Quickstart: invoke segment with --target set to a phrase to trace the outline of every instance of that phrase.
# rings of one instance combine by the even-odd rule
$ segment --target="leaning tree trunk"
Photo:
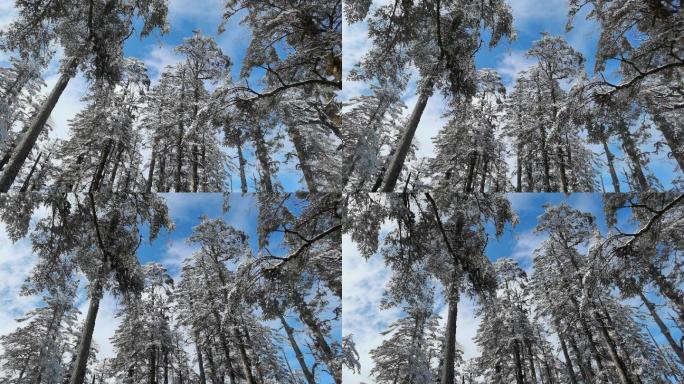
[[[69,383],[72,384],[83,384],[85,377],[88,359],[91,346],[93,333],[97,315],[99,308],[99,304],[103,294],[103,287],[100,281],[101,275],[95,283],[95,286],[90,298],[89,308],[87,314],[76,357],[75,365]]]
[[[567,368],[568,374],[569,379],[572,384],[578,384],[577,378],[573,367],[572,360],[568,351],[567,345],[563,334],[561,328],[560,324],[556,319],[555,325],[558,335],[559,340],[561,347],[565,360],[565,364]]]
[[[299,160],[299,164],[305,179],[309,192],[313,193],[317,193],[318,189],[311,166],[309,157],[307,153],[305,142],[298,127],[292,126],[288,126],[288,132],[293,143]]]
[[[148,383],[151,384],[157,384],[156,381],[156,346],[150,346],[149,351],[149,358],[148,379]]]
[[[526,344],[528,352],[529,361],[530,365],[529,364],[530,379],[533,384],[537,384],[536,370],[535,367],[534,356],[533,352],[532,343],[528,340],[525,344]]]
[[[662,274],[653,263],[648,262],[647,266],[650,277],[658,288],[660,293],[671,301],[675,309],[679,316],[680,320],[684,321],[684,296],[680,290],[676,287],[664,276]]]
[[[385,174],[380,192],[393,192],[398,179],[411,146],[417,128],[428,101],[432,93],[433,87],[433,80],[429,78],[424,88],[421,92],[419,98],[407,123],[403,134],[392,159]]]
[[[0,178],[0,192],[8,192],[33,148],[49,117],[69,82],[75,74],[78,65],[78,61],[74,59],[70,59],[65,66],[60,77],[55,86],[47,98],[44,104],[32,120],[29,127],[21,140],[14,149],[12,157],[8,162]]]
[[[569,190],[568,185],[567,173],[566,171],[565,156],[563,151],[560,145],[559,145],[557,149],[557,154],[559,158],[560,176],[562,188],[563,193],[567,194]]]
[[[240,361],[242,368],[244,374],[247,382],[247,384],[257,384],[252,373],[251,366],[248,355],[247,356],[246,350],[244,346],[244,342],[241,336],[237,331],[233,330],[233,337],[235,337],[237,341],[239,354],[240,356]]]
[[[655,305],[650,301],[649,301],[641,290],[639,290],[639,295],[641,299],[644,303],[648,309],[651,315],[658,326],[661,332],[665,337],[673,350],[678,357],[681,363],[684,364],[684,352],[674,339],[669,329],[663,321],[657,312]]]
[[[625,151],[629,158],[632,168],[632,173],[638,184],[640,190],[644,191],[650,188],[642,167],[639,151],[631,135],[625,122],[620,122],[618,125],[619,134]]]
[[[600,333],[604,341],[608,347],[609,354],[615,366],[619,379],[622,384],[632,384],[633,382],[630,377],[625,364],[618,354],[617,348],[613,340],[608,331],[607,327],[604,322],[601,318],[600,315],[596,314],[595,319],[599,325]]]
[[[260,182],[264,192],[268,194],[273,194],[274,190],[272,182],[271,168],[270,163],[269,153],[261,127],[257,124],[255,131],[255,135],[254,139],[255,143],[257,157],[260,164],[261,176]]]
[[[614,158],[615,158],[614,154],[610,151],[605,134],[602,134],[601,140],[603,145],[607,160],[607,163],[611,177],[611,179],[615,193],[620,193],[620,184],[614,164]]]
[[[662,116],[658,114],[654,114],[653,119],[666,141],[672,152],[672,155],[676,161],[679,167],[680,172],[684,172],[684,151],[682,148],[682,144],[680,139],[676,137],[673,126]]]
[[[304,356],[294,336],[294,332],[291,326],[287,322],[284,317],[283,313],[279,309],[278,315],[288,337],[288,339],[293,349],[296,358],[301,368],[306,380],[308,384],[316,384],[315,379],[313,375],[309,369],[304,358]]]
[[[242,148],[243,144],[241,140],[240,133],[237,133],[237,151],[239,164],[240,182],[241,192],[245,195],[248,191],[247,181],[246,174],[246,170],[245,170],[247,162],[243,154],[243,150]]]
[[[445,343],[442,361],[442,368],[440,380],[440,384],[454,384],[454,369],[456,345],[456,332],[457,322],[458,300],[457,282],[454,280],[451,285],[450,289],[448,309],[448,314],[445,333]]]
[[[24,193],[27,192],[30,184],[31,179],[33,175],[42,156],[42,152],[39,152],[39,153],[32,166],[30,171],[20,189],[20,193]]]

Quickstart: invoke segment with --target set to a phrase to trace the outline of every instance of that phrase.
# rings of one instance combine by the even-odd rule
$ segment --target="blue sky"
[[[125,56],[137,58],[145,63],[153,84],[157,82],[165,67],[179,62],[184,59],[174,51],[175,47],[182,43],[183,38],[192,36],[194,30],[199,30],[204,35],[214,37],[224,54],[228,55],[233,63],[232,76],[234,82],[239,81],[241,65],[251,38],[251,31],[249,27],[240,23],[246,12],[242,11],[229,20],[225,27],[225,32],[218,34],[218,28],[223,19],[225,0],[204,0],[200,2],[184,0],[168,0],[169,12],[168,18],[169,32],[162,36],[157,29],[149,36],[142,40],[135,34],[125,42],[124,51]],[[88,88],[88,81],[79,73],[70,83],[60,99],[51,117],[55,125],[50,138],[68,138],[68,121],[85,106],[81,99],[85,95]],[[296,161],[292,160],[286,164],[280,164],[280,172],[276,176],[285,191],[301,190],[305,188],[301,178],[301,171],[296,169]],[[43,93],[48,94],[58,79],[58,61],[62,56],[60,47],[56,47],[58,54],[43,75],[47,85]],[[4,28],[17,15],[13,0],[0,0],[0,29]],[[252,150],[247,150],[245,155],[249,163],[248,175],[250,190],[253,190],[252,175],[257,175],[255,159]],[[271,156],[278,160],[284,160],[285,153],[293,148],[287,141],[284,148]],[[232,178],[227,183],[232,184],[235,191],[239,191],[239,175],[233,173]],[[259,88],[257,83],[260,73],[254,72],[250,79],[250,85]],[[8,66],[8,54],[0,52],[0,66]],[[237,153],[231,148],[226,148],[228,155],[234,157]],[[136,21],[136,34],[140,29],[141,23]],[[150,153],[145,153],[146,159]]]
[[[367,352],[381,343],[386,337],[379,334],[393,321],[403,315],[400,309],[380,310],[379,305],[385,285],[390,277],[390,272],[384,265],[381,255],[376,254],[367,261],[362,257],[356,245],[347,234],[343,238],[343,334],[353,333],[361,356],[362,373],[356,375],[345,369],[343,375],[344,384],[374,383],[373,379],[369,376],[373,364]],[[601,194],[578,193],[569,195],[542,193],[507,194],[510,202],[521,222],[516,226],[507,225],[503,234],[497,239],[494,234],[494,229],[490,224],[486,230],[489,236],[489,240],[485,253],[492,260],[504,257],[514,258],[531,276],[533,252],[549,236],[545,233],[534,233],[538,218],[544,211],[544,205],[558,205],[564,202],[576,209],[592,213],[596,218],[601,232],[605,235],[608,230],[604,214]],[[476,302],[462,294],[457,319],[457,341],[463,349],[465,358],[471,358],[479,355],[474,339],[480,319],[475,316]],[[634,230],[635,226],[630,220],[629,210],[620,210],[617,227],[626,232]],[[441,297],[440,288],[437,283],[437,298],[435,312],[441,316],[440,324],[444,328],[447,308]],[[661,345],[666,343],[655,324],[648,321],[648,326]],[[623,302],[638,308],[643,313],[648,313],[638,299],[630,299]],[[388,222],[383,227],[382,233],[386,234],[394,225]],[[650,293],[650,299],[659,304],[664,301]],[[682,334],[672,327],[676,339]]]
[[[493,68],[501,74],[506,87],[510,90],[518,73],[533,64],[533,60],[525,57],[525,53],[531,46],[532,42],[540,38],[542,32],[564,36],[571,46],[584,55],[586,60],[585,69],[589,75],[593,75],[594,60],[600,29],[595,21],[585,19],[590,8],[586,7],[574,18],[573,29],[569,32],[564,31],[567,21],[567,0],[506,0],[512,9],[517,39],[511,42],[503,41],[490,50],[485,43],[475,58],[477,68]],[[370,42],[367,37],[367,25],[362,22],[350,25],[345,24],[343,30],[343,56],[345,80],[341,98],[347,101],[354,96],[371,92],[366,84],[347,80],[346,76],[353,67],[370,48]],[[429,100],[414,138],[414,144],[418,145],[417,155],[419,159],[433,156],[435,147],[432,141],[447,120],[442,117],[447,104],[441,93],[435,93]],[[652,155],[646,169],[650,171],[662,182],[664,190],[671,188],[677,165],[661,151]],[[603,183],[607,192],[613,191],[610,179],[605,163],[605,156],[601,147],[597,145],[589,145],[599,161],[597,165],[600,175],[599,192]],[[415,93],[415,70],[413,79],[401,98],[408,107],[404,112],[405,117],[409,115],[418,99]],[[656,130],[651,130],[654,135],[639,148],[645,152],[655,152],[654,142],[663,140]],[[622,191],[628,190],[624,175],[624,160],[618,170]],[[610,80],[616,80],[614,72],[616,64],[608,62],[606,77]],[[623,155],[614,139],[610,144],[611,150],[620,161]],[[374,5],[387,4],[388,0],[373,0]],[[485,39],[489,38],[488,33],[484,33]],[[511,164],[509,171],[515,169]]]
[[[141,263],[158,262],[166,267],[174,280],[179,281],[181,262],[196,249],[185,241],[192,232],[192,228],[199,223],[202,216],[213,218],[222,218],[229,224],[245,232],[249,238],[249,243],[254,254],[258,254],[257,233],[258,206],[255,195],[227,194],[230,208],[226,213],[223,212],[224,194],[163,194],[175,225],[174,231],[162,231],[155,241],[143,240],[138,252]],[[17,326],[15,318],[40,305],[41,301],[39,297],[24,297],[18,295],[20,286],[37,260],[31,251],[30,240],[24,239],[14,244],[8,239],[4,228],[4,224],[0,224],[0,334],[6,334]],[[116,315],[119,306],[116,299],[108,292],[102,300],[95,328],[94,339],[98,345],[101,353],[98,357],[112,357],[114,353],[109,339],[120,322]],[[286,352],[290,364],[295,370],[299,366],[279,322],[268,320],[267,325],[278,330],[283,337],[283,348]],[[84,319],[88,304],[85,288],[85,279],[82,279],[76,306],[81,310],[80,321]],[[288,253],[288,249],[280,244],[282,237],[279,233],[271,236],[270,252],[279,257]],[[292,198],[285,204],[294,214],[298,214],[307,201]],[[313,360],[306,347],[307,339],[303,332],[299,332],[297,336],[300,346],[305,352],[309,367],[313,366]],[[295,329],[304,330],[303,326],[292,313],[288,316],[288,321]],[[333,340],[341,341],[340,323],[336,321],[333,325]],[[318,379],[322,383],[333,383],[332,379],[321,372]],[[325,311],[320,318],[332,318],[332,311]],[[337,298],[331,297],[330,310],[337,304]],[[34,221],[45,213],[39,211]],[[194,352],[192,348],[186,348],[192,356]],[[147,234],[147,229],[143,227],[143,234]]]

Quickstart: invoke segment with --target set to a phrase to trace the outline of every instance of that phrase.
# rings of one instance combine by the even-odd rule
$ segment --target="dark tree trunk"
[[[112,171],[110,175],[109,182],[110,185],[112,190],[114,190],[114,184],[121,162],[124,151],[124,149],[119,143],[118,148],[119,146]]]
[[[672,155],[676,161],[679,167],[680,172],[684,172],[684,153],[682,150],[682,141],[675,133],[675,129],[665,118],[660,115],[656,113],[657,114],[653,114],[653,119],[666,141],[672,152]]]
[[[662,273],[654,264],[649,261],[646,261],[649,274],[662,295],[666,297],[671,301],[675,308],[675,311],[678,313],[680,320],[684,321],[684,298],[681,291],[676,288]]]
[[[624,149],[629,158],[632,169],[632,173],[637,183],[638,188],[643,191],[648,190],[650,187],[643,171],[641,160],[641,156],[629,130],[625,122],[620,122],[617,127],[623,144]]]
[[[237,150],[239,163],[240,183],[241,191],[244,195],[248,192],[248,188],[246,174],[246,170],[245,170],[247,162],[243,154],[243,150],[242,148],[243,144],[241,140],[240,134],[238,132],[237,142],[237,146],[236,144]]]
[[[34,162],[30,171],[20,189],[20,192],[23,193],[27,192],[29,187],[30,182],[33,175],[42,156],[42,152],[39,152],[39,153]]]
[[[442,368],[440,376],[440,384],[454,384],[454,371],[456,344],[457,310],[458,312],[458,295],[457,282],[453,281],[450,288],[447,320],[445,332],[445,342],[443,356]]]
[[[49,117],[70,80],[75,74],[78,64],[78,60],[70,59],[63,70],[61,75],[55,86],[45,101],[43,106],[33,118],[28,129],[14,149],[12,155],[0,177],[0,192],[8,192],[33,148]]]
[[[660,330],[667,340],[670,346],[678,357],[681,363],[684,364],[684,352],[681,346],[677,344],[672,335],[668,327],[663,321],[657,312],[655,305],[647,299],[643,292],[640,289],[639,294],[641,299],[644,303]]]
[[[304,356],[294,336],[294,332],[291,326],[289,325],[284,317],[283,313],[279,311],[278,315],[288,337],[289,342],[293,349],[296,358],[301,368],[305,378],[308,384],[316,384],[315,379],[308,367],[305,360],[304,361]]]
[[[603,134],[601,139],[607,159],[607,163],[611,177],[611,179],[615,194],[616,193],[620,193],[620,184],[614,164],[614,154],[610,150],[608,145],[607,138],[605,134]]]
[[[88,359],[91,346],[94,329],[100,301],[103,294],[103,286],[99,280],[94,283],[95,286],[91,295],[90,300],[89,307],[86,318],[78,349],[74,368],[69,383],[72,384],[83,384],[85,377]],[[102,279],[101,275],[98,279]]]
[[[169,365],[168,354],[168,350],[164,350],[164,363],[163,380],[163,384],[168,384],[169,382]]]
[[[560,323],[556,319],[555,325],[557,330],[558,336],[562,351],[564,356],[569,378],[572,384],[578,384],[577,378],[574,371],[572,360],[568,351],[566,342],[564,337],[561,331]]]
[[[600,334],[601,334],[604,342],[608,347],[608,351],[615,366],[619,379],[622,384],[632,384],[633,382],[631,379],[626,366],[624,362],[618,354],[617,348],[612,338],[609,333],[607,328],[604,322],[598,314],[595,317],[595,318],[599,325]]]
[[[209,362],[210,374],[212,384],[218,384],[220,383],[217,376],[218,370],[217,372],[216,365],[215,365],[212,351],[211,344],[207,340],[205,341],[206,345],[205,354],[207,358],[208,364]]]
[[[523,171],[522,160],[522,155],[523,147],[522,143],[518,143],[517,147],[516,166],[516,192],[520,193],[521,191],[522,193],[522,175]]]
[[[203,359],[202,354],[201,347],[199,343],[200,338],[199,337],[199,332],[195,330],[195,344],[198,363],[199,369],[199,376],[200,384],[206,384],[206,377],[204,369]]]
[[[568,186],[568,182],[566,170],[565,157],[563,150],[560,145],[559,145],[557,149],[557,152],[560,170],[560,176],[561,181],[562,191],[567,194],[569,190]]]
[[[311,166],[304,139],[301,134],[298,127],[288,126],[288,131],[294,145],[299,160],[299,164],[305,179],[309,192],[313,193],[317,193],[318,189]]]
[[[160,152],[159,154],[160,158],[159,171],[158,170],[159,176],[159,178],[157,182],[157,191],[160,192],[168,192],[168,189],[165,182],[166,180],[166,155]]]
[[[380,192],[393,192],[398,179],[411,146],[412,141],[421,118],[433,89],[433,83],[432,79],[428,79],[424,88],[421,92],[413,111],[407,122],[404,132],[397,146],[391,161],[385,174]]]
[[[155,166],[156,160],[156,156],[157,156],[155,146],[153,146],[152,154],[151,156],[148,174],[148,177],[146,181],[145,192],[147,193],[151,193],[153,183]]]
[[[515,363],[516,383],[519,384],[524,384],[522,365],[522,363],[520,353],[520,348],[519,341],[516,339],[514,342],[514,351]]]
[[[177,139],[176,147],[177,155],[176,161],[175,182],[175,192],[183,192],[182,181],[182,174],[183,152],[184,130],[184,125],[182,120],[179,120],[178,127],[179,125],[179,133]]]
[[[274,190],[272,180],[269,152],[265,142],[261,128],[257,123],[255,130],[255,135],[254,139],[255,143],[257,157],[260,164],[261,176],[261,180],[260,180],[263,191],[268,194],[273,194]]]
[[[157,384],[156,379],[156,346],[150,346],[148,354],[149,354],[148,377],[148,383],[151,384]]]
[[[592,382],[593,374],[590,367],[587,366],[584,361],[584,357],[581,350],[579,348],[573,332],[567,333],[567,341],[576,357],[576,362],[579,368],[582,377],[584,381],[588,383]]]
[[[195,144],[193,144],[192,149],[192,192],[198,192],[199,188],[199,176],[198,172],[199,154],[198,146]]]
[[[252,373],[250,361],[245,349],[243,340],[241,336],[237,331],[233,330],[233,336],[237,341],[241,364],[244,375],[248,384],[256,384],[255,380]]]
[[[108,139],[105,144],[105,146],[102,151],[100,157],[96,171],[93,177],[89,191],[94,192],[99,191],[100,185],[103,178],[109,155],[113,143],[113,139]]]
[[[537,384],[536,370],[535,367],[534,356],[533,351],[532,344],[529,340],[524,344],[526,344],[528,353],[529,363],[529,371],[530,379],[531,383],[536,384]]]

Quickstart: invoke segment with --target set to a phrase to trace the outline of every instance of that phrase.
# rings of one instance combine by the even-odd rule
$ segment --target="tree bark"
[[[200,338],[199,337],[199,332],[195,330],[195,344],[197,357],[198,361],[199,371],[199,376],[200,384],[206,384],[206,377],[204,369],[203,360],[201,349],[201,347],[199,343]]]
[[[610,335],[606,326],[600,316],[596,313],[595,318],[599,325],[600,334],[601,334],[604,341],[607,344],[609,353],[617,371],[619,380],[623,384],[632,384],[633,382],[630,377],[625,364],[623,360],[619,357],[616,346]]]
[[[241,336],[237,331],[233,330],[233,337],[235,337],[237,341],[239,354],[240,354],[240,360],[243,372],[246,378],[247,384],[257,384],[252,373],[251,366],[248,355],[247,356],[246,350],[244,346],[244,342]]]
[[[602,134],[601,140],[603,145],[607,160],[607,163],[611,177],[611,179],[615,193],[620,193],[620,184],[614,164],[614,154],[610,151],[607,140],[606,135]]]
[[[183,152],[183,148],[184,130],[183,121],[179,119],[179,132],[176,145],[177,156],[176,160],[175,183],[175,192],[183,192],[182,181],[182,172]]]
[[[153,183],[155,166],[156,160],[156,149],[155,151],[156,146],[153,146],[150,162],[148,176],[147,181],[146,179],[145,193],[151,193]]]
[[[678,357],[681,363],[684,364],[684,352],[674,339],[669,329],[663,321],[657,312],[655,305],[650,301],[649,301],[641,290],[639,290],[639,295],[641,299],[645,305],[648,309],[651,315],[658,326],[661,332],[665,337],[673,350]]]
[[[104,177],[104,173],[113,142],[113,139],[108,139],[105,144],[105,146],[100,156],[100,159],[96,168],[96,171],[93,177],[89,191],[94,192],[99,191],[100,186],[101,182]]]
[[[278,310],[278,315],[288,337],[290,343],[304,375],[306,380],[308,384],[316,384],[315,379],[313,375],[309,369],[304,358],[304,356],[294,336],[294,332],[291,326],[287,322],[283,315],[282,311]]]
[[[657,114],[653,114],[653,119],[666,141],[672,152],[672,155],[676,161],[679,167],[680,172],[684,172],[684,151],[682,150],[682,146],[681,139],[677,138],[675,133],[674,128],[665,118],[660,115],[656,113]]]
[[[524,384],[522,366],[520,351],[519,341],[517,339],[515,340],[514,341],[514,353],[515,361],[516,369],[515,367],[516,379],[516,383],[519,384]]]
[[[679,315],[680,319],[684,321],[684,298],[680,290],[677,289],[656,267],[653,263],[646,261],[649,274],[654,283],[658,288],[660,293],[671,301]]]
[[[529,340],[524,344],[526,344],[528,352],[529,361],[530,365],[529,364],[530,379],[531,383],[536,384],[537,384],[536,372],[534,360],[534,356],[533,351],[532,344]]]
[[[257,157],[260,163],[261,177],[260,181],[264,192],[268,194],[273,194],[274,190],[271,177],[271,171],[269,155],[262,129],[257,123],[255,130],[255,135],[254,139],[255,143]]]
[[[198,172],[199,154],[198,146],[195,144],[193,144],[192,149],[192,192],[198,192],[199,188],[199,176]]]
[[[571,358],[567,348],[567,344],[566,343],[565,338],[562,333],[560,324],[556,319],[555,324],[561,346],[562,351],[564,356],[569,378],[572,384],[578,384],[577,378],[575,374]]]
[[[239,132],[237,135],[237,146],[236,144],[238,157],[239,162],[240,184],[242,194],[246,194],[248,192],[248,188],[246,174],[246,170],[245,170],[247,162],[243,154],[242,144],[243,145],[241,139]]]
[[[516,166],[516,192],[520,193],[521,191],[522,193],[522,173],[523,169],[522,162],[522,153],[523,147],[522,143],[518,143],[517,147]]]
[[[66,64],[58,81],[46,100],[43,106],[33,118],[27,131],[14,149],[12,157],[8,162],[0,178],[0,192],[8,192],[15,180],[36,142],[54,108],[69,82],[74,75],[78,65],[78,61],[74,59],[70,59]]]
[[[560,145],[559,145],[557,149],[557,154],[559,158],[560,176],[562,189],[563,193],[567,194],[569,190],[568,185],[567,172],[566,174],[565,156],[563,151]]]
[[[28,188],[32,177],[42,156],[42,152],[39,152],[39,153],[34,162],[30,171],[20,189],[20,193],[24,193],[28,191]]]
[[[100,281],[97,280],[90,299],[89,307],[79,345],[74,369],[69,382],[71,384],[83,384],[85,377],[88,359],[91,346],[94,329],[100,301],[103,294],[103,287]],[[102,278],[101,275],[98,279]]]
[[[417,128],[428,101],[431,95],[434,84],[432,79],[428,79],[424,89],[421,92],[415,107],[407,123],[403,134],[397,146],[397,148],[385,174],[380,192],[393,192],[398,179],[411,146]]]
[[[450,287],[447,322],[445,332],[445,342],[442,363],[442,369],[440,377],[440,384],[454,384],[454,371],[456,344],[456,335],[458,303],[458,291],[456,285],[457,283],[454,278]]]
[[[148,356],[149,361],[148,370],[148,383],[151,384],[157,384],[156,381],[156,345],[155,347],[154,345],[149,347],[149,352],[148,350],[149,358]]]
[[[618,129],[621,140],[623,144],[623,147],[630,160],[633,176],[636,180],[638,188],[643,191],[648,190],[650,187],[643,171],[641,163],[641,156],[625,122],[623,121],[618,124]]]
[[[308,157],[304,139],[299,131],[298,127],[288,126],[288,131],[294,145],[299,161],[299,165],[301,169],[309,191],[311,193],[318,193],[318,188],[310,164],[309,155]]]

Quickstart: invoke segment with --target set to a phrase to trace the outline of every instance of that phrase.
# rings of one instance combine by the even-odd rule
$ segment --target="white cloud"
[[[564,26],[568,10],[567,0],[547,0],[542,3],[538,0],[508,0],[507,3],[511,6],[515,27],[520,30],[526,30],[532,23],[562,22]]]
[[[154,45],[151,51],[145,56],[141,58],[149,72],[150,77],[153,82],[157,82],[160,78],[162,73],[166,68],[168,66],[173,66],[182,60],[182,58],[179,54],[175,52],[174,48],[165,44]]]
[[[506,54],[500,64],[496,69],[502,76],[503,81],[510,90],[514,84],[515,80],[520,72],[526,70],[535,63],[535,59],[525,57],[525,52],[512,50]]]

